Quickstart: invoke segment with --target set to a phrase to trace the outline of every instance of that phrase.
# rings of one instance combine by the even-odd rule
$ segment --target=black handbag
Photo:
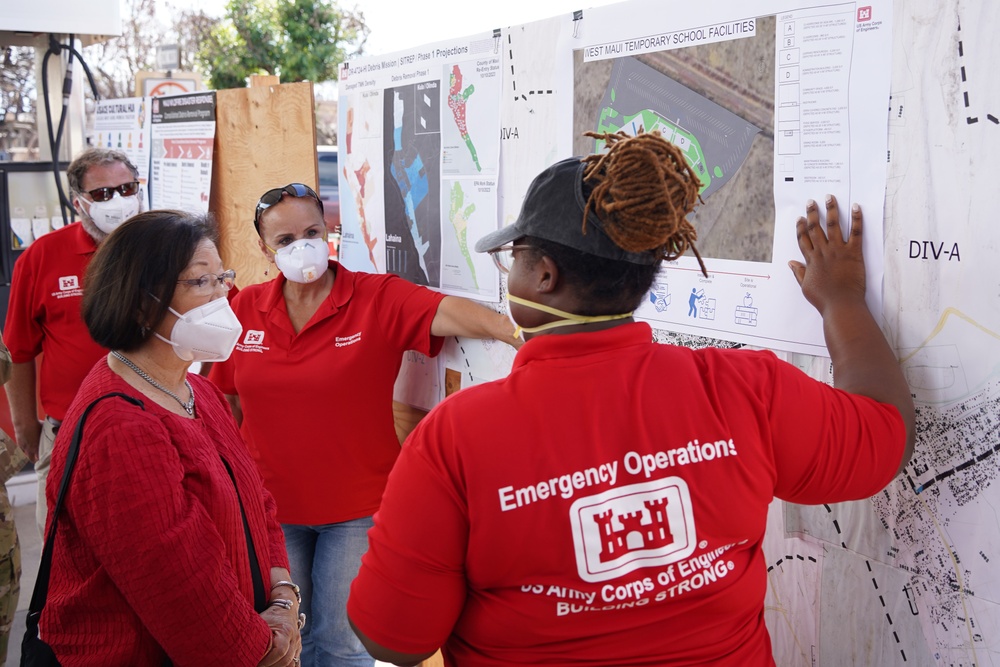
[[[145,411],[143,402],[122,392],[112,392],[96,399],[85,409],[76,426],[68,452],[56,503],[44,545],[41,560],[26,619],[26,627],[21,646],[20,667],[61,667],[51,647],[38,637],[40,618],[46,603],[54,542],[58,520],[79,451],[85,420],[97,403],[107,398],[120,397]],[[267,596],[239,490],[232,470],[228,462],[219,455],[233,483],[237,496],[247,543],[254,594],[254,607],[259,614],[267,608]],[[171,667],[170,657],[165,657],[162,667]]]

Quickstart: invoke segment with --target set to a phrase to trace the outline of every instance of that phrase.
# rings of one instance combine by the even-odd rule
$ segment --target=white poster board
[[[215,92],[203,92],[192,94],[151,98],[152,151],[150,172],[151,180],[151,200],[153,208],[169,208],[197,212],[208,212],[215,131]]]
[[[795,288],[774,281],[792,279],[784,262],[797,256],[792,228],[805,200],[832,192],[845,204],[858,201],[865,212],[869,299],[898,355],[917,404],[917,447],[912,463],[885,491],[866,501],[810,507],[773,503],[764,548],[769,583],[765,611],[777,666],[786,667],[989,665],[1000,655],[1000,592],[995,570],[1000,554],[1000,526],[995,518],[1000,440],[1000,227],[993,222],[1000,205],[1000,87],[995,85],[995,63],[1000,61],[1000,4],[983,0],[838,3],[750,1],[683,5],[637,0],[503,30],[504,88],[501,97],[501,225],[513,222],[529,179],[545,166],[575,153],[578,130],[595,128],[605,109],[639,118],[654,99],[622,83],[609,106],[603,98],[613,77],[669,77],[757,128],[747,154],[752,170],[705,162],[714,183],[716,165],[731,179],[708,196],[696,225],[702,230],[712,282],[701,283],[688,257],[669,267],[643,311],[664,307],[650,316],[656,341],[698,346],[734,338],[769,348],[798,349],[821,355],[817,316]],[[719,76],[735,68],[741,77],[726,79],[720,88],[738,94],[735,105],[686,74],[685,55],[695,48],[714,53]],[[489,376],[490,351],[449,339],[443,363],[461,371],[463,382]],[[746,235],[748,213],[769,206],[757,196],[752,207],[730,196],[745,171],[766,183],[771,212]],[[816,379],[831,380],[828,358],[783,352],[786,358]],[[768,35],[771,57],[740,62],[735,52]],[[688,315],[690,289],[704,292],[697,319]],[[648,110],[696,137],[680,116]],[[776,316],[788,321],[789,331],[765,335]],[[618,91],[647,107],[625,111]],[[605,57],[635,58],[655,73]],[[754,147],[767,129],[772,129],[768,151]],[[699,317],[713,297],[716,320]],[[724,254],[742,251],[768,261],[742,259]],[[356,108],[355,128],[364,124],[364,114]],[[685,39],[685,49],[660,48]]]
[[[497,228],[499,160],[500,93],[502,80],[499,35],[482,34],[377,57],[344,62],[340,70],[339,138],[342,172],[340,261],[353,270],[395,273],[414,282],[448,293],[489,302],[498,300],[499,280],[491,260],[472,251],[476,239]]]
[[[93,142],[95,146],[115,149],[126,154],[139,173],[139,181],[143,189],[143,202],[145,210],[151,208],[149,180],[151,122],[151,112],[149,99],[141,97],[98,101],[95,111]]]

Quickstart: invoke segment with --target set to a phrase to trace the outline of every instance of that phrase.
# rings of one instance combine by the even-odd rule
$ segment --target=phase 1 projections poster
[[[343,189],[341,193],[341,261],[352,270],[393,273],[443,292],[486,301],[497,301],[500,281],[490,259],[472,251],[476,240],[497,227],[501,69],[500,38],[487,33],[379,57],[355,60],[341,65],[339,138]]]

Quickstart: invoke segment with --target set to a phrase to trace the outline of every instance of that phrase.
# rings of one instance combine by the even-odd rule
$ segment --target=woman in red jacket
[[[209,381],[187,370],[194,361],[219,361],[228,357],[242,328],[225,299],[236,274],[225,270],[218,254],[214,226],[205,218],[174,211],[152,211],[133,217],[108,237],[87,267],[82,312],[93,340],[112,352],[96,364],[80,388],[55,443],[51,479],[61,479],[75,425],[92,401],[110,392],[121,392],[142,401],[141,408],[117,397],[101,401],[90,411],[56,534],[48,600],[40,621],[41,634],[63,666],[161,666],[167,658],[175,665],[296,665],[300,648],[297,587],[291,582],[282,534],[271,497],[264,488],[224,398]],[[59,485],[47,488],[48,507],[53,508]]]

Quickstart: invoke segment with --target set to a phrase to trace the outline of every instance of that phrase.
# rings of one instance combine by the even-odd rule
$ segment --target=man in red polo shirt
[[[13,364],[12,373],[6,388],[17,444],[35,464],[38,481],[36,516],[40,532],[44,533],[46,511],[45,484],[54,437],[69,405],[82,381],[97,360],[107,352],[92,340],[79,314],[85,270],[98,245],[119,223],[141,211],[141,192],[136,168],[122,152],[93,147],[79,155],[68,167],[67,178],[74,206],[80,220],[39,238],[27,248],[15,263],[3,339],[10,351]],[[40,422],[36,408],[36,389],[46,416]],[[40,353],[43,357],[37,375],[35,361]]]

